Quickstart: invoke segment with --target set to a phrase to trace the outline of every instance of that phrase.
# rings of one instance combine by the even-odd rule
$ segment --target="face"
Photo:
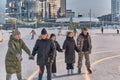
[[[20,33],[19,35],[15,35],[15,37],[14,35],[15,39],[19,40],[21,37]]]
[[[87,30],[83,30],[83,34],[86,35],[87,35],[88,31]]]
[[[56,41],[56,36],[53,36],[51,39],[54,41]]]
[[[72,37],[73,37],[73,33],[71,33],[67,36]]]
[[[46,39],[48,35],[46,34],[42,35],[41,36],[42,39]]]

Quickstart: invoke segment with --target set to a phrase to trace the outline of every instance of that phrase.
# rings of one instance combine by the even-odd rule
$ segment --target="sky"
[[[67,9],[71,9],[76,12],[76,16],[78,14],[83,14],[84,16],[88,16],[89,11],[91,8],[92,14],[92,15],[96,17],[99,16],[106,14],[112,13],[111,12],[111,0],[67,0]],[[0,9],[0,13],[1,11],[4,12],[5,8],[5,6],[6,0],[1,0],[3,1],[0,0],[0,6],[1,4]]]
[[[71,9],[76,12],[76,16],[78,14],[82,14],[84,16],[88,16],[88,14],[91,8],[92,15],[96,17],[99,16],[106,14],[112,13],[111,12],[111,0],[67,0],[67,9]]]

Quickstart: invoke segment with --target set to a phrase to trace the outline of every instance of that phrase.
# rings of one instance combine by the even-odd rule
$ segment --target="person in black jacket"
[[[42,38],[37,40],[34,48],[33,49],[32,55],[35,56],[37,53],[37,65],[38,65],[40,70],[38,80],[42,80],[42,78],[44,71],[44,66],[46,66],[47,72],[47,80],[51,80],[52,65],[55,55],[55,46],[52,40],[48,39],[47,38],[48,34],[47,36],[47,32],[46,29],[44,29],[41,31],[41,35],[40,38]],[[30,59],[34,59],[32,56]]]
[[[65,40],[63,45],[63,49],[65,52],[65,62],[67,65],[66,69],[68,70],[68,75],[70,75],[70,70],[72,75],[73,73],[75,60],[75,49],[77,52],[81,52],[80,51],[77,47],[75,41],[73,37],[73,32],[68,32],[67,35],[66,40]]]
[[[56,40],[56,35],[55,34],[51,34],[50,39],[54,42],[56,49],[55,57],[54,61],[52,65],[52,72],[54,77],[57,75],[55,74],[57,71],[56,66],[56,62],[57,50],[59,52],[63,52],[62,49],[61,49],[59,44]]]

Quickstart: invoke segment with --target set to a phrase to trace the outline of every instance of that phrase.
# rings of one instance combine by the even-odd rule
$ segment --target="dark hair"
[[[56,35],[52,33],[50,36],[50,38],[55,37],[53,36],[57,36]]]
[[[74,32],[69,32],[71,31],[67,32],[67,37],[72,33]]]
[[[87,29],[86,27],[81,30],[83,31],[88,31],[88,27]]]

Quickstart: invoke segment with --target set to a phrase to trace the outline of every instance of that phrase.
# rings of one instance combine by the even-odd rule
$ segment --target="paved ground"
[[[76,55],[76,60],[75,69],[74,71],[75,75],[71,76],[66,76],[67,73],[66,68],[66,64],[64,62],[64,54],[62,53],[58,53],[57,60],[57,72],[58,70],[57,77],[52,79],[55,80],[120,80],[120,44],[119,46],[120,39],[120,35],[112,34],[114,33],[109,33],[102,35],[100,33],[94,32],[93,31],[92,36],[93,50],[91,56],[91,62],[92,66],[93,74],[90,75],[85,72],[86,70],[85,66],[84,65],[82,69],[82,73],[81,75],[77,75],[77,52]],[[23,73],[22,71],[23,77],[23,78],[28,80],[32,80],[33,77],[33,80],[37,80],[37,68],[36,61],[29,61],[27,56],[24,51],[23,53],[23,57],[24,59],[22,63],[23,69]],[[0,72],[3,72],[1,73],[0,74],[0,80],[5,80],[5,76],[6,74],[5,72],[4,61],[7,49],[7,42],[0,44],[0,58],[1,56],[0,63]],[[30,36],[23,38],[26,43],[31,50],[32,52],[32,49],[35,43],[35,40],[30,40],[29,38]],[[65,37],[58,37],[58,40],[61,45],[62,45],[63,42]],[[46,70],[43,79],[44,80],[46,80]],[[15,75],[13,75],[13,80],[17,80]]]

